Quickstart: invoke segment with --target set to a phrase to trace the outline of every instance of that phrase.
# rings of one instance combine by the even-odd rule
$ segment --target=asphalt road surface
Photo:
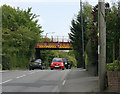
[[[98,90],[98,77],[92,77],[88,74],[87,74],[85,70],[81,69],[68,69],[64,70],[31,70],[33,71],[25,70],[7,71],[2,73],[2,82],[0,84],[2,84],[2,92],[97,92]]]

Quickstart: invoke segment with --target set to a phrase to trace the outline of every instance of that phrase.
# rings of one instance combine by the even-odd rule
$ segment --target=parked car
[[[63,58],[65,66],[66,69],[70,69],[71,67],[71,66],[68,62],[66,58]]]
[[[64,62],[63,58],[53,58],[53,59],[50,66],[51,70],[56,69],[60,69],[64,70]]]
[[[29,65],[29,70],[39,69],[43,70],[45,67],[45,66],[42,60],[40,59],[35,59],[37,60],[32,60]]]

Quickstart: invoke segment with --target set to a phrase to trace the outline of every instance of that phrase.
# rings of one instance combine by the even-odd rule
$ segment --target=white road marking
[[[55,86],[53,90],[50,92],[59,92],[59,87],[57,86]]]
[[[31,74],[36,73],[34,72],[30,72],[32,73],[28,73]]]
[[[65,84],[66,80],[64,80],[62,84],[63,86]]]
[[[36,71],[29,73],[30,74],[36,73],[34,72]]]
[[[65,72],[62,77],[61,80],[61,81],[64,80],[64,79],[66,76],[68,72],[67,71],[63,71]]]
[[[6,83],[13,80],[14,79],[10,79],[1,83],[0,84]]]
[[[7,72],[7,69],[6,71],[0,70],[0,74],[1,73]]]
[[[27,75],[23,75],[21,76],[15,78],[20,78],[25,76]]]

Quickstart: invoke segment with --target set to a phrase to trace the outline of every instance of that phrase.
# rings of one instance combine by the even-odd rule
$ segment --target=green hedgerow
[[[107,66],[107,70],[112,71],[120,71],[120,61],[118,60],[116,60],[112,63],[108,63]]]

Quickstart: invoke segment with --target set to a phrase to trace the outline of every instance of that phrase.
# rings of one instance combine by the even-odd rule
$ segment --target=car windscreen
[[[62,59],[53,59],[53,62],[63,62]]]
[[[36,61],[34,60],[34,59],[30,61],[32,62]]]
[[[63,58],[64,62],[67,62],[67,59],[64,58],[64,60]]]
[[[34,61],[38,63],[42,61],[40,59],[36,59],[38,60],[36,60]]]

